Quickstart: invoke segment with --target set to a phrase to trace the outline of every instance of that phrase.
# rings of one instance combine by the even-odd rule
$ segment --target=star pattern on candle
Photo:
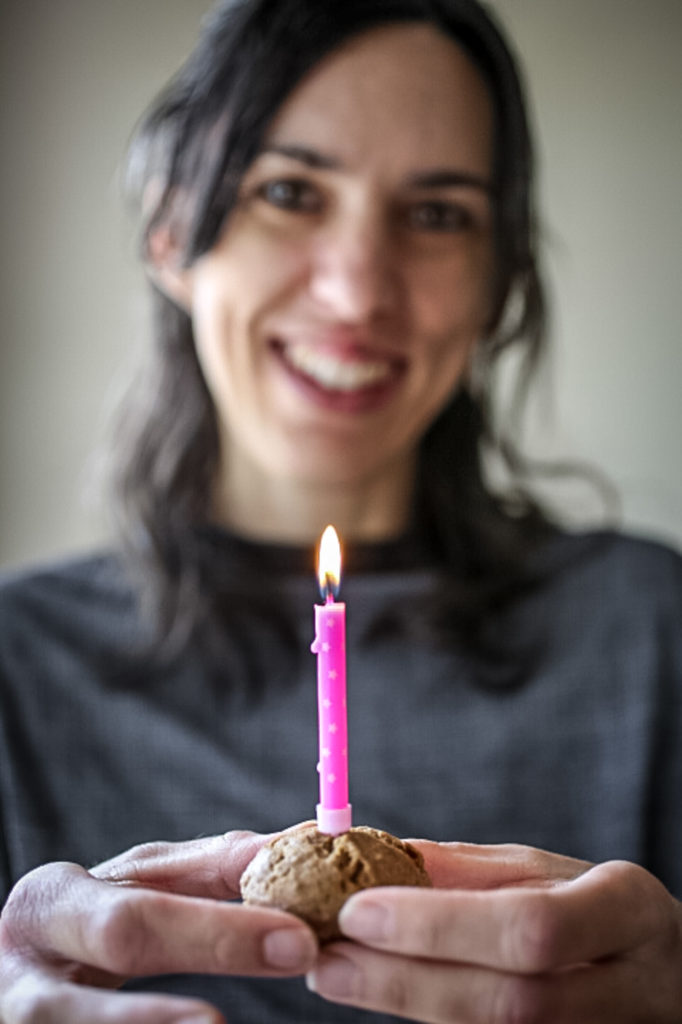
[[[327,566],[327,553],[321,541],[318,574],[324,599],[323,606],[315,606],[315,621],[316,633],[313,651],[317,656],[317,680],[320,801],[318,807],[318,821],[324,821],[324,830],[337,827],[335,823],[347,820],[339,812],[347,813],[348,824],[344,827],[350,827],[350,806],[348,802],[348,746],[345,701],[346,668],[345,605],[337,603],[336,599],[341,567]],[[328,817],[326,812],[333,812],[333,817]]]

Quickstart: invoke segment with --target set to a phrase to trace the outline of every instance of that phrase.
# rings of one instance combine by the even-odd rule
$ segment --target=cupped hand
[[[137,847],[88,871],[72,863],[47,864],[26,875],[13,889],[0,918],[0,1023],[5,1024],[146,1024],[219,1024],[223,1019],[215,1008],[194,999],[114,991],[128,978],[169,973],[195,973],[288,976],[310,969],[318,950],[313,933],[299,920],[282,912],[227,902],[239,896],[239,879],[244,868],[268,837],[240,831],[222,836],[175,844],[151,844]]]
[[[344,934],[355,941],[328,946],[308,978],[309,987],[328,999],[433,1024],[634,1024],[682,1024],[682,907],[652,875],[632,863],[614,862],[595,865],[520,846],[485,847],[412,841],[423,853],[434,889],[392,888],[366,890],[353,896],[343,907],[339,920]]]

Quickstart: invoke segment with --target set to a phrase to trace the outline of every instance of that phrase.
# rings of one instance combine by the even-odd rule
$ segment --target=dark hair
[[[257,154],[269,122],[292,89],[319,60],[350,37],[384,22],[429,21],[466,50],[488,84],[495,114],[495,272],[493,309],[487,334],[480,344],[474,381],[456,393],[422,440],[417,513],[434,549],[466,588],[458,609],[468,609],[469,624],[522,577],[527,549],[543,531],[547,520],[521,486],[500,498],[487,485],[482,466],[482,446],[494,446],[515,471],[521,465],[509,443],[492,437],[490,399],[491,369],[501,351],[513,345],[523,352],[526,367],[536,364],[544,339],[544,300],[536,263],[532,202],[532,150],[522,86],[516,63],[498,27],[477,0],[239,0],[219,3],[204,22],[199,44],[140,125],[129,152],[129,183],[143,213],[143,247],[160,222],[179,227],[186,266],[212,247],[232,209],[243,173]],[[153,290],[154,362],[135,399],[130,397],[120,421],[114,496],[124,539],[142,575],[162,636],[178,630],[183,637],[201,615],[200,596],[210,584],[202,576],[196,537],[197,526],[206,522],[219,454],[216,414],[198,364],[189,316],[159,291]]]

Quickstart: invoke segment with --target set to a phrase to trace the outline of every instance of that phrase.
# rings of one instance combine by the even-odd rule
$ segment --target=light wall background
[[[136,261],[134,233],[120,198],[118,173],[129,132],[147,103],[190,48],[207,0],[4,0],[0,12],[1,251],[0,424],[0,564],[12,565],[84,550],[106,541],[106,525],[91,501],[96,449],[114,396],[145,338],[144,291]],[[493,4],[523,57],[539,142],[543,238],[554,317],[553,351],[526,429],[526,446],[536,455],[587,459],[604,470],[621,492],[624,526],[682,547],[681,381],[682,135],[680,131],[682,4],[675,0],[498,0]],[[572,522],[592,522],[597,511],[585,492],[554,494]]]

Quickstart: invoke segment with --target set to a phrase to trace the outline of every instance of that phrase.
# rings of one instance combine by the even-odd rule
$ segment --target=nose
[[[326,314],[344,323],[360,325],[369,323],[391,312],[399,294],[396,265],[387,232],[378,219],[366,214],[353,214],[345,213],[319,239],[313,257],[310,280],[310,294]]]

